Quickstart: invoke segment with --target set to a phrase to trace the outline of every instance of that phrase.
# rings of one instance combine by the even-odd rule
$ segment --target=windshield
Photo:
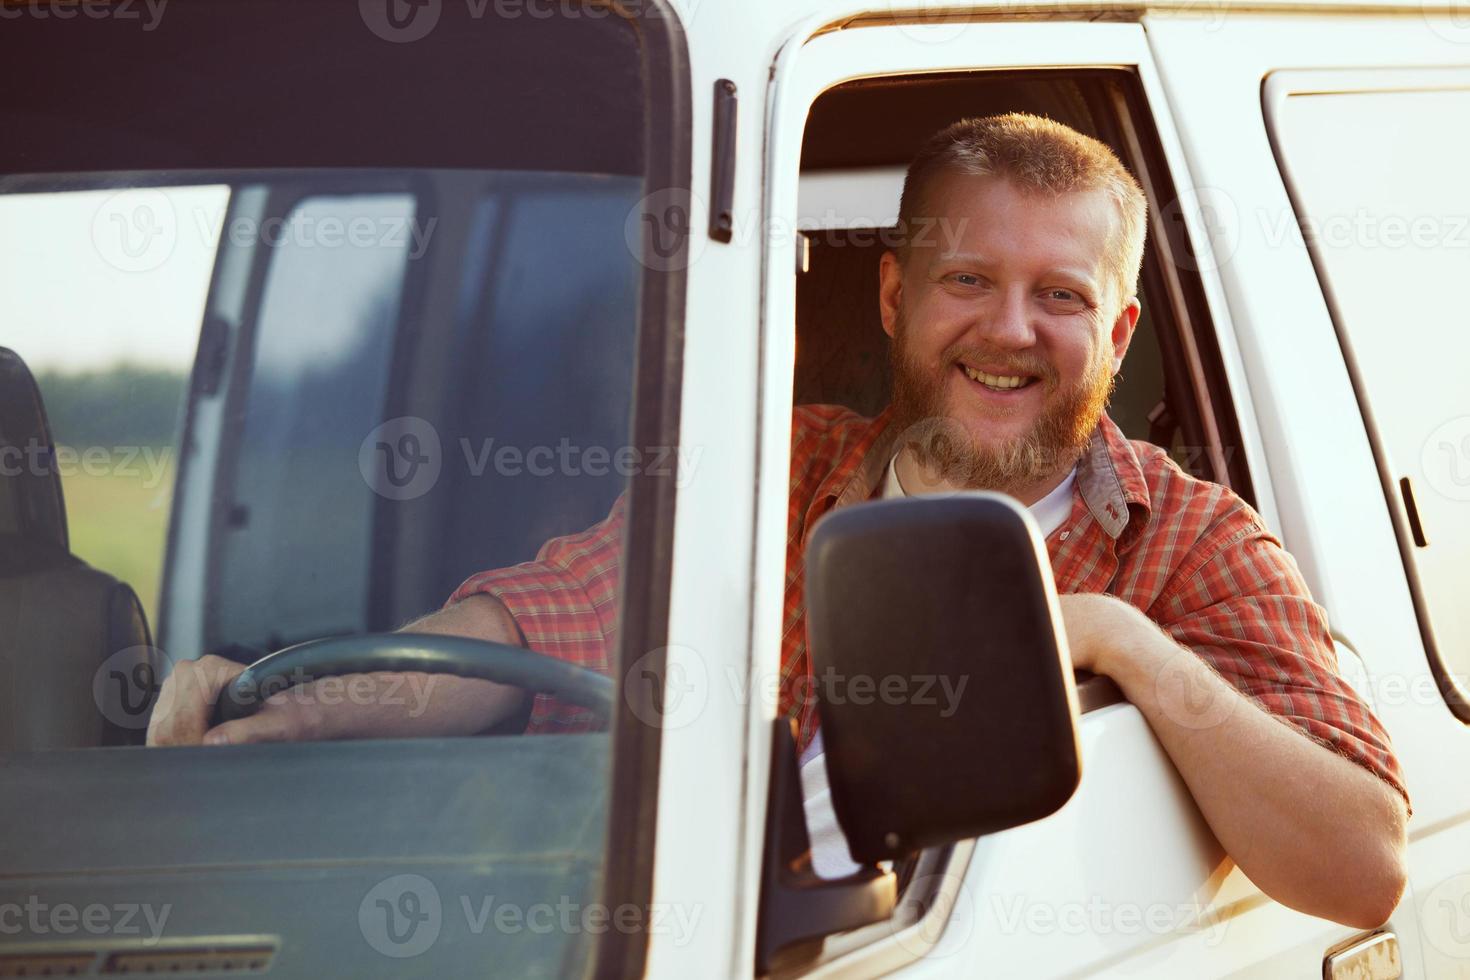
[[[622,175],[533,172],[423,171],[375,176],[314,173],[279,182],[9,194],[0,198],[5,342],[35,374],[57,448],[56,468],[66,500],[73,553],[138,590],[162,646],[244,656],[321,636],[392,629],[438,606],[472,573],[531,560],[546,540],[585,528],[604,517],[631,475],[628,448],[639,265],[624,239],[624,218],[639,205],[641,180]],[[202,548],[209,558],[195,575],[173,574],[162,593],[170,520],[180,561]],[[258,268],[256,292],[222,280],[208,299],[209,279],[246,263]],[[207,521],[171,506],[179,477],[182,491],[210,503]],[[205,323],[203,362],[191,393],[190,380]]]
[[[0,659],[12,692],[0,731],[7,799],[62,785],[124,835],[152,828],[141,846],[121,849],[69,805],[52,816],[78,829],[37,850],[21,829],[36,811],[0,808],[0,858],[11,873],[63,880],[47,901],[80,907],[120,886],[165,915],[154,937],[203,957],[200,937],[235,936],[219,955],[273,960],[288,972],[382,974],[410,955],[432,972],[560,973],[589,962],[607,929],[605,864],[617,696],[569,675],[581,671],[615,685],[624,631],[621,574],[664,590],[667,576],[624,517],[644,488],[678,482],[679,450],[639,435],[637,353],[653,336],[642,218],[651,177],[642,76],[649,39],[606,7],[565,4],[562,18],[481,18],[466,8],[386,4],[203,3],[185,12],[161,5],[152,29],[104,18],[7,22],[5,73],[21,76],[51,56],[94,81],[126,68],[133,99],[105,85],[54,88],[26,107],[0,155],[0,619],[7,627]],[[349,668],[293,675],[271,690],[298,692],[304,727],[234,738],[221,749],[157,731],[160,707],[199,663],[250,664],[278,650],[327,638],[343,639]],[[435,688],[441,678],[372,661],[403,633],[479,642],[450,649],[486,687]],[[137,955],[130,935],[101,932],[88,956]],[[575,543],[594,533],[605,567],[586,573]],[[377,686],[327,685],[327,674],[377,678]],[[245,896],[233,910],[202,897],[224,889]],[[243,59],[269,48],[273,65],[245,73]],[[542,906],[561,909],[549,930],[532,927]],[[172,883],[135,877],[147,867],[173,869]],[[46,929],[18,938],[51,956]],[[528,649],[563,673],[519,662]],[[131,970],[180,969],[143,958]]]

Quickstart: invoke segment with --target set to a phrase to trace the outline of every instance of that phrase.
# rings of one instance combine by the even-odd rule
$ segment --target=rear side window
[[[1442,681],[1454,681],[1463,695],[1470,670],[1470,610],[1463,602],[1464,556],[1470,552],[1470,395],[1464,372],[1470,361],[1470,315],[1459,296],[1470,268],[1470,188],[1465,179],[1465,161],[1470,152],[1470,76],[1462,89],[1314,93],[1289,96],[1280,107],[1276,136],[1292,181],[1299,220],[1333,310],[1337,329],[1354,367],[1358,396],[1371,418],[1390,507],[1403,515],[1405,564],[1416,577],[1421,626]]]
[[[382,418],[389,366],[415,219],[413,198],[403,193],[308,197],[292,210],[283,226],[310,229],[329,221],[369,231],[355,247],[325,247],[308,236],[282,235],[271,255],[254,342],[255,357],[242,407],[243,428],[228,491],[233,497],[220,538],[220,635],[270,648],[305,637],[346,633],[366,627],[369,575],[373,561],[371,528],[375,496],[357,469],[358,443]]]

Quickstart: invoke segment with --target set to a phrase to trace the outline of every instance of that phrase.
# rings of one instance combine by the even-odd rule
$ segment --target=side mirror
[[[899,858],[920,849],[1008,829],[1050,815],[1072,797],[1080,779],[1076,688],[1048,557],[1033,520],[1013,498],[996,493],[964,493],[949,497],[894,500],[857,505],[832,513],[814,529],[806,554],[808,640],[833,803],[853,857],[860,863]]]

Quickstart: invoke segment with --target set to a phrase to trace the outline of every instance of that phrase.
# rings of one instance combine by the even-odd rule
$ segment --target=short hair
[[[908,166],[900,204],[898,257],[906,262],[913,246],[910,231],[925,212],[926,196],[936,179],[948,173],[1005,177],[1023,191],[1054,194],[1101,190],[1116,203],[1119,221],[1104,265],[1122,301],[1136,293],[1146,234],[1146,199],[1138,183],[1106,144],[1053,120],[1022,112],[960,119],[929,138]]]

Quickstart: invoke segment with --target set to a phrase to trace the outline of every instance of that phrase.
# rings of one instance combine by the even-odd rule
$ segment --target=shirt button
[[[1067,529],[1060,532],[1059,536],[1059,540],[1065,541],[1070,534],[1070,529]]]

